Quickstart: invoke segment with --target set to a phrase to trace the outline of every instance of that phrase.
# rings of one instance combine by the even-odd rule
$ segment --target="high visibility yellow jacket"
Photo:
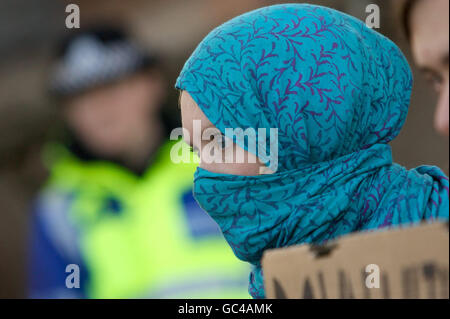
[[[168,142],[160,150],[156,158],[143,176],[138,176],[115,163],[95,161],[83,162],[65,150],[59,150],[52,161],[49,180],[38,197],[33,210],[32,234],[30,242],[31,256],[29,271],[29,297],[50,298],[67,297],[118,298],[250,298],[247,289],[249,266],[235,257],[216,224],[197,204],[192,196],[192,183],[195,164],[174,164],[169,156],[172,143]],[[68,274],[66,266],[74,263],[79,268],[80,286],[69,288],[66,283]]]

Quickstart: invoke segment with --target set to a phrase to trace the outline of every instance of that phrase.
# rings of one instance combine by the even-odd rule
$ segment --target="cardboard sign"
[[[382,298],[427,298],[434,299],[449,298],[449,232],[448,223],[435,223],[422,226],[349,235],[324,246],[303,245],[265,251],[262,261],[267,298],[329,298],[336,299],[359,298],[363,299]]]

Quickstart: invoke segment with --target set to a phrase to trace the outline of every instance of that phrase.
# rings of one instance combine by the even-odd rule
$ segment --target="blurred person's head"
[[[83,148],[97,157],[116,160],[135,168],[144,165],[149,155],[158,145],[163,133],[162,126],[159,115],[165,92],[164,82],[155,58],[143,53],[130,42],[120,31],[112,29],[96,29],[73,34],[63,42],[52,77],[52,92],[59,97],[64,121],[70,132]]]
[[[441,134],[447,136],[449,135],[449,0],[407,0],[404,7],[404,23],[407,35],[411,45],[412,51],[415,61],[424,73],[433,86],[438,95],[438,102],[436,108],[434,124],[437,131]]]

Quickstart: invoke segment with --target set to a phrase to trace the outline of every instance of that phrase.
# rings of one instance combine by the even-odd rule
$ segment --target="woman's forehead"
[[[188,92],[183,90],[183,91],[180,92],[179,101],[180,107],[181,109],[185,109],[187,111],[191,111],[193,112],[200,108],[198,106],[198,105]]]
[[[180,106],[182,113],[182,117],[187,121],[201,120],[201,130],[209,127],[213,127],[213,124],[209,120],[195,101],[187,91],[180,91]],[[188,124],[191,125],[191,123]]]

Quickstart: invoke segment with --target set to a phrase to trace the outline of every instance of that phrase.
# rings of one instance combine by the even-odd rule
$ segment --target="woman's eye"
[[[199,152],[197,148],[190,145],[189,144],[189,149],[191,153],[195,153],[198,157],[199,156]]]
[[[218,145],[220,148],[221,149],[225,149],[227,145],[226,140],[226,136],[221,133],[217,135],[216,138]]]

